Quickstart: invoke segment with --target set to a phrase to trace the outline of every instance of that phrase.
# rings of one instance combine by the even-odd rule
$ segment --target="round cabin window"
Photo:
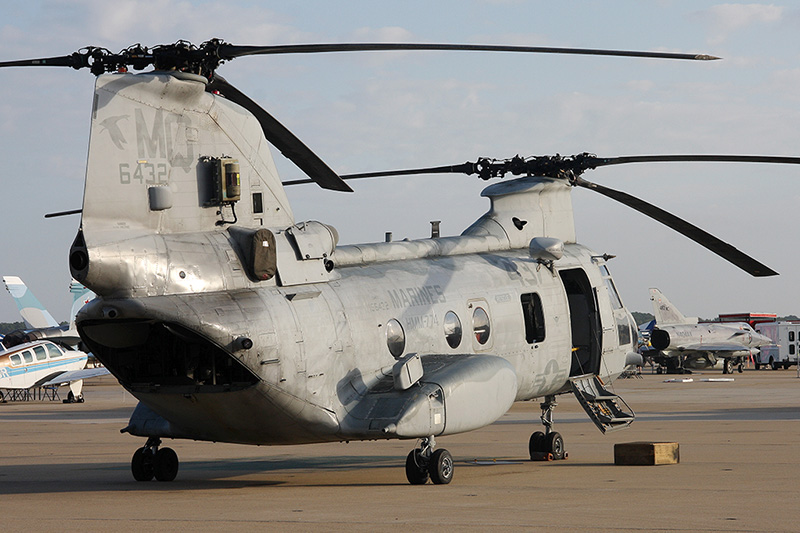
[[[401,356],[405,348],[405,336],[404,331],[400,323],[395,319],[391,319],[386,325],[387,346],[393,357],[398,358]]]
[[[454,349],[460,345],[462,338],[462,327],[461,322],[457,315],[452,311],[448,311],[444,318],[444,331],[446,340],[449,346]]]
[[[473,313],[473,331],[477,342],[482,345],[486,344],[488,342],[490,334],[490,326],[488,314],[486,312],[482,307],[476,307]]]

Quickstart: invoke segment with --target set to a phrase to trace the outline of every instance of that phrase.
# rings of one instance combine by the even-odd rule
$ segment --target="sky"
[[[340,174],[454,164],[478,159],[589,152],[602,156],[657,154],[705,154],[800,155],[800,7],[791,2],[581,1],[466,0],[458,1],[303,1],[75,0],[4,2],[0,10],[0,61],[65,55],[89,45],[117,51],[138,43],[151,46],[185,40],[198,44],[215,36],[236,45],[353,42],[427,42],[547,46],[705,53],[724,58],[714,62],[495,53],[411,52],[299,55],[239,58],[219,68],[219,73],[262,105]],[[607,167],[586,173],[585,178],[645,199],[697,225],[781,273],[775,278],[754,278],[691,241],[623,205],[582,188],[572,192],[578,242],[616,257],[609,265],[625,305],[632,311],[652,312],[647,288],[658,286],[685,315],[713,318],[721,313],[756,312],[800,315],[800,238],[797,227],[800,204],[800,166],[711,163],[661,163]],[[43,214],[81,208],[94,77],[90,72],[61,68],[9,68],[0,70],[0,151],[3,160],[0,247],[0,275],[19,275],[58,320],[68,320],[70,302],[67,254],[80,222],[78,215],[45,220]],[[288,189],[296,220],[317,220],[336,226],[342,243],[377,242],[390,230],[396,239],[428,237],[432,220],[441,220],[442,235],[457,235],[490,208],[480,192],[487,184],[474,177],[454,175],[351,181],[355,193],[328,192],[310,184]],[[300,170],[273,150],[283,180],[304,178]],[[0,321],[20,320],[12,299],[0,294]]]

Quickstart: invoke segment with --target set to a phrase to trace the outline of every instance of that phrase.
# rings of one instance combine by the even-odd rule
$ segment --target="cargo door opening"
[[[581,268],[558,271],[568,300],[572,341],[572,351],[570,376],[576,376],[588,374],[595,374],[599,373],[601,351],[602,347],[600,338],[601,326],[594,292],[586,274]]]

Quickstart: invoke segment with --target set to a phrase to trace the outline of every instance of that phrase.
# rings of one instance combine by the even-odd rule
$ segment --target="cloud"
[[[716,45],[722,43],[732,34],[758,24],[773,24],[782,20],[784,13],[784,7],[771,4],[720,4],[698,13],[699,17],[708,22],[711,34],[708,39],[709,44]]]
[[[362,42],[400,42],[411,41],[413,38],[413,33],[402,27],[383,27],[379,28],[363,27],[353,31],[353,36],[356,41]]]

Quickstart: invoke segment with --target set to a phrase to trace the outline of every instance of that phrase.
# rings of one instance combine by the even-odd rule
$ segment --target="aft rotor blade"
[[[673,229],[703,246],[752,275],[757,277],[778,275],[775,271],[727,243],[694,225],[656,206],[629,194],[599,185],[580,178],[576,178],[575,185],[589,189],[622,203],[652,218]]]
[[[208,90],[217,91],[229,100],[245,108],[257,118],[268,141],[274,145],[282,154],[293,162],[315,182],[323,188],[337,191],[352,192],[351,188],[323,161],[290,131],[259,105],[220,76],[216,75],[208,86]]]
[[[305,44],[261,46],[247,46],[222,43],[219,47],[219,57],[224,60],[251,55],[301,54],[316,53],[383,51],[469,51],[508,52],[558,54],[635,57],[692,60],[715,60],[721,58],[703,54],[692,54],[660,52],[592,49],[553,47],[496,45],[424,43],[351,43]]]
[[[52,218],[71,215],[76,214],[80,214],[82,213],[82,209],[74,209],[76,210],[72,210],[64,211],[60,212],[48,213],[44,215],[44,218]]]
[[[341,175],[340,177],[344,180],[383,177],[388,177],[410,175],[451,173],[459,173],[470,174],[475,173],[475,164],[468,162],[464,164],[412,169],[383,171]],[[281,182],[285,186],[313,183],[312,179],[300,179]]]

